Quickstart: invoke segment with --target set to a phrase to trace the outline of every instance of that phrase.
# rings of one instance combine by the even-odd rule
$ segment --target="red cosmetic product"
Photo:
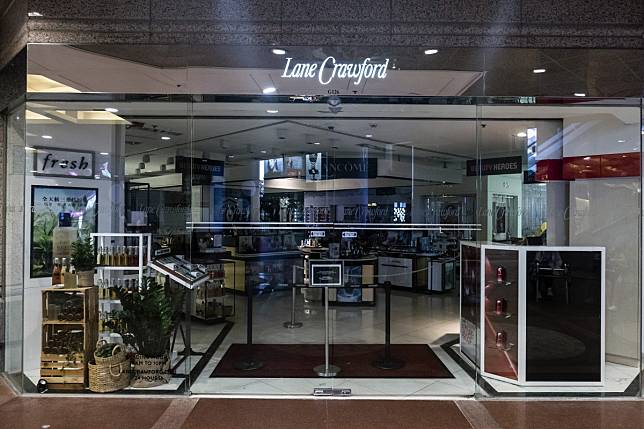
[[[496,347],[500,349],[505,349],[507,346],[507,333],[503,330],[496,333]]]
[[[507,311],[507,302],[504,298],[500,298],[496,300],[495,309],[495,313],[498,315],[502,315],[506,313]]]
[[[505,282],[506,272],[505,268],[501,266],[498,266],[496,270],[497,281],[498,283],[502,283]]]

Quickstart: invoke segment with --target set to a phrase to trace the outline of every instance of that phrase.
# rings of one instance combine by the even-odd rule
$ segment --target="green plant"
[[[72,244],[72,257],[74,261],[74,265],[77,272],[88,271],[94,270],[96,266],[96,260],[92,240],[90,236],[86,236],[85,238],[81,238]]]
[[[100,344],[96,349],[94,353],[96,357],[107,358],[111,357],[113,354],[114,349],[118,346],[118,344],[110,343]]]
[[[149,358],[165,356],[169,350],[171,335],[179,319],[180,310],[184,300],[185,292],[183,288],[159,284],[152,278],[146,278],[141,287],[137,290],[131,292],[123,289],[117,289],[117,294],[121,302],[123,310],[116,313],[113,328],[123,336],[125,342],[133,346],[139,354]]]

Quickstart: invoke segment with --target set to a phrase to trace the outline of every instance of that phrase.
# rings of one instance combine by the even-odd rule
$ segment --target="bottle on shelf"
[[[506,314],[507,310],[507,302],[504,298],[500,298],[496,300],[495,307],[495,313],[498,315],[502,315]]]
[[[502,330],[496,333],[496,347],[500,349],[506,349],[507,347],[507,335],[506,331]]]
[[[139,246],[134,246],[133,263],[134,261],[133,266],[138,266],[139,264]]]
[[[60,283],[65,284],[65,278],[68,273],[69,273],[68,268],[68,259],[65,257],[63,257],[62,260],[60,274],[61,279]]]
[[[59,258],[55,258],[52,273],[52,285],[58,285],[62,283],[62,277],[61,272],[60,259]]]
[[[504,283],[505,281],[506,275],[506,271],[504,267],[502,266],[498,266],[496,270],[496,273],[497,283]]]

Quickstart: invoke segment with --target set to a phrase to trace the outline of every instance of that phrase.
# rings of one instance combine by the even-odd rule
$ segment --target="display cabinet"
[[[85,287],[83,288],[47,288],[42,291],[42,343],[40,365],[40,376],[47,382],[49,389],[60,390],[83,390],[88,384],[87,364],[92,359],[97,340],[98,329],[97,322],[98,304],[97,287]]]
[[[605,248],[595,247],[511,246],[507,245],[462,243],[461,254],[461,352],[479,366],[484,376],[522,385],[558,386],[573,385],[603,385],[605,367]],[[471,317],[478,313],[478,322]]]

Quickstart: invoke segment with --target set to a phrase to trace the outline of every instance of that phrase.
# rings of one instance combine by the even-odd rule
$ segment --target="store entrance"
[[[459,327],[459,243],[464,240],[475,241],[480,228],[475,219],[476,177],[464,174],[466,161],[476,156],[475,108],[464,103],[458,106],[406,106],[364,98],[335,105],[293,101],[255,105],[202,104],[194,108],[200,114],[193,119],[196,138],[191,151],[222,161],[223,175],[207,185],[192,185],[201,199],[190,226],[195,243],[215,243],[225,250],[226,288],[235,292],[234,324],[219,344],[208,367],[191,385],[192,393],[264,393],[366,395],[392,396],[405,395],[474,394],[474,382],[449,355],[457,348]],[[207,326],[208,289],[196,289],[198,314],[191,325],[193,335],[220,327]],[[458,119],[423,119],[445,113],[444,108],[452,110]],[[231,117],[230,112],[238,112],[242,117]],[[216,117],[226,111],[226,118]]]

